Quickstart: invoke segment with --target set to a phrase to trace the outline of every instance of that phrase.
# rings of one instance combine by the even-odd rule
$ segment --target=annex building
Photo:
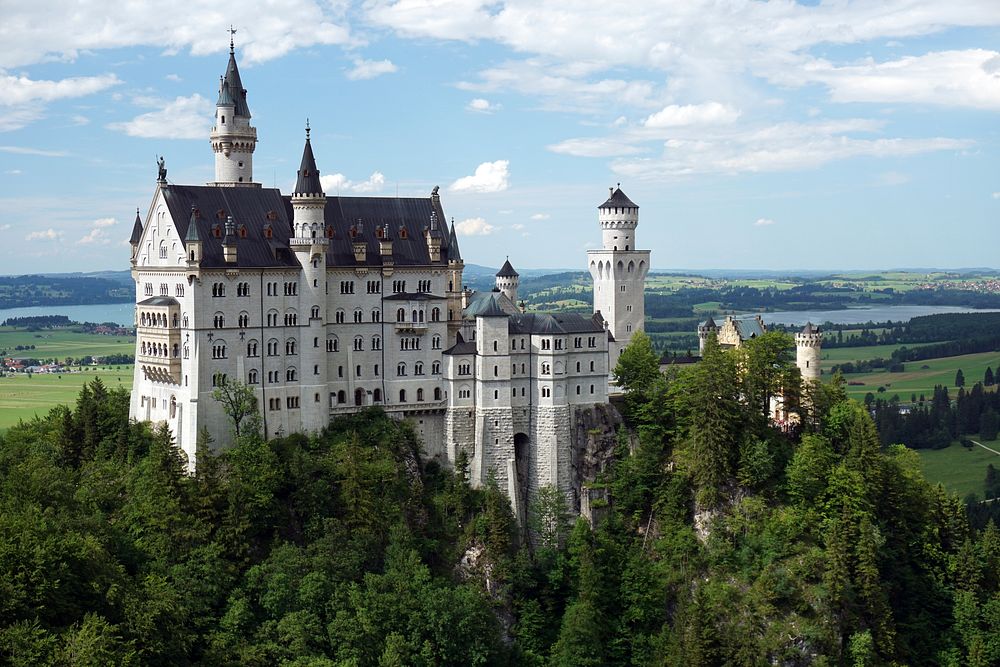
[[[427,197],[335,197],[324,194],[308,128],[294,191],[288,195],[254,181],[252,165],[257,136],[233,47],[219,88],[214,126],[209,137],[215,163],[215,181],[200,186],[168,182],[163,159],[146,219],[137,215],[130,241],[132,273],[136,284],[136,365],[130,412],[135,419],[167,424],[193,467],[198,433],[205,429],[220,448],[231,443],[231,425],[213,390],[235,380],[254,388],[267,437],[321,430],[333,417],[375,404],[414,425],[429,455],[453,463],[464,451],[474,485],[492,477],[507,491],[520,517],[530,490],[549,484],[574,495],[572,440],[595,409],[608,404],[609,374],[618,355],[644,323],[643,291],[650,252],[636,249],[637,206],[617,187],[597,209],[603,246],[588,252],[587,263],[594,284],[594,315],[527,312],[517,301],[518,275],[509,260],[497,274],[495,290],[478,294],[463,288],[463,262],[454,225],[448,224],[437,187]]]

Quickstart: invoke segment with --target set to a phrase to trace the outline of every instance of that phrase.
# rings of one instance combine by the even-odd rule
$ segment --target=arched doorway
[[[355,392],[355,406],[362,406],[364,403],[365,391],[359,387]]]

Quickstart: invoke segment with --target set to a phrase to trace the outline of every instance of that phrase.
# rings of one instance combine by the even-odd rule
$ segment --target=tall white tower
[[[609,199],[599,206],[599,222],[602,230],[603,246],[600,250],[588,250],[589,269],[593,280],[594,311],[601,313],[614,339],[609,345],[609,369],[613,369],[621,352],[630,342],[634,332],[644,329],[644,281],[649,269],[650,251],[636,249],[635,231],[638,224],[638,206],[623,193],[619,184],[618,188],[611,188]]]
[[[215,156],[215,181],[209,185],[261,187],[259,183],[253,183],[252,160],[257,140],[256,129],[249,124],[251,116],[246,99],[246,92],[241,82],[235,57],[233,41],[231,39],[229,60],[225,75],[221,79],[216,111],[215,125],[212,129],[210,139]]]
[[[516,305],[517,301],[519,281],[519,275],[510,263],[508,258],[495,276],[495,287],[504,294],[510,301]]]
[[[327,306],[326,285],[326,254],[328,247],[325,223],[326,196],[323,191],[310,140],[310,128],[306,123],[306,140],[294,190],[291,199],[293,211],[293,235],[289,242],[290,248],[295,254],[302,268],[300,303],[302,316],[307,319],[305,326],[300,328],[301,336],[300,359],[302,365],[299,385],[301,405],[313,405],[324,400],[327,393],[327,356],[325,352]],[[302,410],[302,428],[307,431],[318,431],[328,423],[321,410]]]
[[[822,334],[819,328],[809,322],[800,332],[795,335],[796,349],[796,363],[804,383],[820,381],[821,371],[821,354]]]

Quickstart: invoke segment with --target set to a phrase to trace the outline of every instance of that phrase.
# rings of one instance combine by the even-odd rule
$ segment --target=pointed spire
[[[509,256],[501,268],[497,273],[495,277],[509,278],[514,277],[518,277],[519,275],[513,267],[509,261]]]
[[[143,228],[138,207],[136,211],[136,216],[130,239],[130,245],[136,245],[140,244]]]
[[[229,93],[233,101],[234,111],[235,115],[250,119],[251,115],[246,100],[246,91],[243,87],[240,77],[235,56],[234,45],[232,34],[235,34],[235,30],[231,28],[231,34],[230,55],[223,83],[223,89],[228,83]],[[220,101],[222,98],[222,91],[220,91]]]
[[[448,246],[448,259],[452,261],[461,261],[462,259],[457,238],[454,218],[452,218]]]
[[[192,205],[189,223],[185,239],[185,243],[194,242],[200,242],[198,230],[196,210],[195,206]]]
[[[297,181],[293,194],[318,195],[324,195],[320,180],[320,176],[311,146],[309,122],[307,118],[306,125],[306,139],[301,162],[300,167],[297,173]]]

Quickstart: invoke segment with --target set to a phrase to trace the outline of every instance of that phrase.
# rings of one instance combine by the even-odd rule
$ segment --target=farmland
[[[20,420],[30,420],[36,415],[45,415],[52,408],[59,404],[74,405],[82,385],[99,377],[108,388],[121,386],[131,390],[133,366],[120,366],[101,369],[87,368],[81,372],[54,374],[36,374],[32,375],[21,373],[0,377],[0,431],[5,430]]]
[[[5,351],[4,357],[48,359],[52,358],[63,360],[68,356],[76,359],[86,356],[104,356],[112,354],[134,354],[135,337],[101,335],[80,333],[75,331],[58,329],[34,331],[9,327],[0,327],[0,352]],[[16,350],[17,346],[27,347],[34,345],[34,349]]]
[[[958,369],[963,371],[967,386],[971,387],[974,383],[983,379],[987,367],[991,367],[995,371],[1000,363],[1000,351],[931,359],[906,363],[904,373],[891,373],[883,371],[867,373],[855,373],[844,376],[850,382],[860,382],[864,384],[847,386],[848,393],[851,397],[862,400],[867,392],[880,393],[879,388],[884,386],[884,393],[887,398],[897,394],[902,402],[908,402],[912,394],[931,396],[936,385],[946,386],[953,397],[957,391],[954,383]]]
[[[967,449],[956,442],[944,449],[936,450],[917,450],[920,455],[922,470],[929,481],[942,484],[948,491],[962,497],[975,492],[981,499],[984,489],[984,483],[988,464],[1000,469],[1000,456],[978,446]],[[1000,451],[1000,441],[978,441],[992,449]]]

